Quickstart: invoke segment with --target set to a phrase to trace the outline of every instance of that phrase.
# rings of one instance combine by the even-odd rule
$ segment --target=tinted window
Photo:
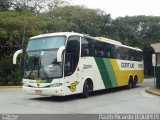
[[[97,41],[95,41],[95,47],[94,45],[95,50],[94,48],[95,52],[95,56],[98,57],[104,57],[104,43]]]
[[[129,49],[121,46],[116,46],[116,58],[119,59],[125,60],[129,60],[129,56],[128,53]]]
[[[104,45],[104,57],[107,58],[115,58],[115,46],[108,43],[104,43],[103,47]]]
[[[142,52],[138,51],[136,51],[136,60],[138,61],[142,61],[143,59],[143,57]]]
[[[123,51],[122,52],[123,48],[120,46],[116,46],[116,58],[118,59],[122,59],[122,55]]]
[[[143,58],[142,53],[142,52],[135,50],[120,46],[116,46],[116,58],[118,59],[127,60],[138,61],[142,61]]]
[[[129,60],[135,61],[136,59],[136,51],[132,49],[130,49],[128,50]]]
[[[81,43],[82,45],[81,54],[82,58],[84,56],[93,56],[93,46],[94,40],[92,39],[86,38],[82,38]]]

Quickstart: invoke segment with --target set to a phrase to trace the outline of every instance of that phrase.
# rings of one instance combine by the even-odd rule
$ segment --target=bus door
[[[68,39],[65,53],[64,70],[64,77],[65,75],[64,79],[66,95],[68,94],[72,94],[79,93],[81,89],[80,80],[81,80],[81,76],[78,65],[79,61],[80,47],[80,38],[77,36],[71,36],[73,37],[69,37],[69,39]]]

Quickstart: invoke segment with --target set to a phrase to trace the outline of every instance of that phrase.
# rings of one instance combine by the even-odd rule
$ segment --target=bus
[[[21,50],[16,51],[13,58],[13,63],[16,64],[17,56],[21,53],[25,53],[24,64],[23,87],[23,91],[27,94],[39,95],[52,96],[63,96],[75,94],[80,94],[84,97],[87,98],[92,91],[100,90],[117,87],[124,86],[128,86],[128,88],[132,88],[136,87],[136,84],[143,82],[144,73],[143,72],[144,65],[143,62],[142,50],[138,48],[135,48],[124,45],[120,42],[106,38],[102,37],[92,37],[88,35],[78,33],[70,32],[60,32],[58,33],[54,33],[44,34],[36,36],[30,38],[28,45],[25,51]]]

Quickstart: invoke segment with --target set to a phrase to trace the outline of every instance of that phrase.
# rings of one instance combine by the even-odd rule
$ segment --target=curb
[[[22,88],[22,86],[0,86],[0,90],[2,88]]]
[[[158,92],[152,89],[152,90],[148,88],[146,88],[145,91],[151,94],[155,95],[160,96],[160,92]]]

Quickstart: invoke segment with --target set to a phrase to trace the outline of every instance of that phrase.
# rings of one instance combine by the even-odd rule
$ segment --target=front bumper
[[[60,87],[56,87],[44,88],[39,88],[29,87],[23,86],[23,89],[24,93],[34,95],[50,96],[65,96],[64,92],[63,91],[61,85]],[[40,92],[37,92],[38,91]]]

